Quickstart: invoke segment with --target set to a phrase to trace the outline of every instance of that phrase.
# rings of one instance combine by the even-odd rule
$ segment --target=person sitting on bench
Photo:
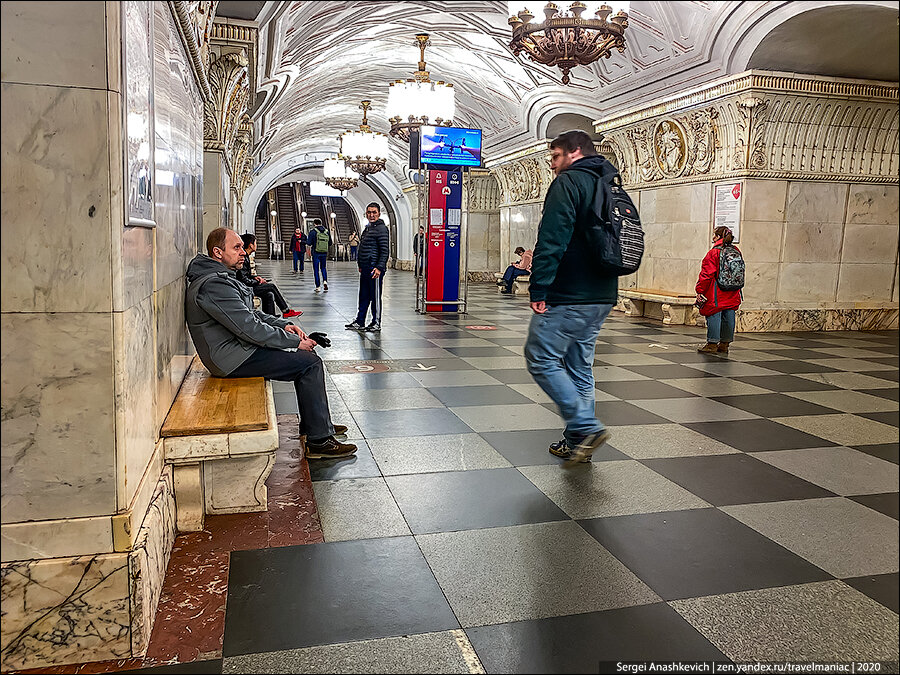
[[[250,233],[241,234],[245,256],[242,266],[236,273],[238,279],[252,289],[254,295],[260,299],[263,311],[277,317],[276,304],[281,311],[282,318],[290,318],[302,315],[302,311],[292,310],[275,284],[252,273],[250,255],[257,251],[256,236]]]
[[[505,287],[500,293],[507,294],[512,294],[512,285],[516,277],[530,275],[533,254],[532,250],[526,250],[520,246],[515,249],[516,255],[521,256],[519,260],[508,267],[502,279],[498,280],[497,284]]]
[[[235,271],[242,267],[246,255],[241,239],[235,231],[225,228],[216,228],[209,234],[206,244],[208,255],[200,253],[188,264],[185,298],[185,319],[199,358],[214,376],[231,378],[260,377],[294,383],[299,412],[299,432],[305,438],[306,458],[311,459],[346,457],[356,452],[356,445],[339,442],[334,436],[347,434],[348,427],[332,423],[325,386],[323,361],[313,350],[317,344],[329,344],[324,335],[315,333],[309,336],[291,322],[253,309],[253,292],[236,278]]]

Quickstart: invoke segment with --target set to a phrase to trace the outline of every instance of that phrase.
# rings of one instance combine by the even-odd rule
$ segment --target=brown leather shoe
[[[729,344],[731,343],[725,342],[720,342],[717,346],[717,352],[727,354],[729,350]]]
[[[353,444],[339,442],[332,435],[318,442],[306,441],[306,459],[328,459],[346,457],[354,454],[357,450],[357,446]]]
[[[718,347],[716,343],[707,343],[707,344],[699,348],[697,352],[704,353],[715,353],[718,351]]]
[[[333,424],[334,431],[334,435],[337,436],[346,435],[349,429],[347,426],[339,424]]]

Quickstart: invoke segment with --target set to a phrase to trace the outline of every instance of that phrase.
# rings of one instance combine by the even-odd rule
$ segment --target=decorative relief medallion
[[[675,119],[666,119],[659,122],[654,130],[653,139],[654,154],[657,165],[663,175],[668,178],[673,178],[679,176],[685,168],[687,161],[687,149],[688,145],[685,132],[682,126]]]

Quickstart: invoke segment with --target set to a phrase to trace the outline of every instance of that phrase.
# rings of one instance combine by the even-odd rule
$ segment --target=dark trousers
[[[372,324],[380,324],[381,320],[381,296],[382,290],[383,274],[376,279],[372,278],[373,269],[364,267],[360,269],[360,279],[358,313],[355,321],[359,324],[365,325],[366,317],[371,304],[372,320]]]
[[[253,287],[254,295],[260,298],[262,308],[264,312],[274,316],[278,314],[276,311],[276,304],[282,313],[288,310],[289,306],[280,291],[274,283],[266,282]]]
[[[298,271],[298,263],[299,265],[299,271],[304,271],[304,261],[305,251],[297,251],[292,251],[293,257],[293,271]],[[305,249],[305,245],[303,248]]]
[[[312,261],[313,265],[315,286],[320,287],[320,272],[321,274],[321,280],[327,283],[327,273],[326,269],[327,253],[322,253],[312,252]]]
[[[357,251],[358,247],[356,246],[350,246],[350,261],[355,261],[357,257]]]
[[[503,278],[506,290],[510,291],[515,278],[522,276],[529,275],[530,271],[524,269],[520,269],[510,265],[505,272]]]
[[[300,351],[293,352],[260,347],[244,363],[228,375],[228,377],[260,377],[280,381],[293,381],[298,404],[300,434],[306,434],[309,441],[320,441],[334,434],[334,429],[331,421],[324,379],[324,363],[314,351]]]

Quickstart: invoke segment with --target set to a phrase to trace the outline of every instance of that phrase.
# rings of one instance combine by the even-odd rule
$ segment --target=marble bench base
[[[267,491],[265,483],[275,463],[275,451],[278,446],[278,434],[273,392],[271,382],[266,382],[267,412],[268,426],[266,430],[164,438],[166,463],[173,465],[176,509],[176,526],[180,532],[203,530],[206,514],[242,513],[267,510]]]
[[[662,318],[663,323],[669,325],[706,325],[694,303],[694,298],[669,296],[620,290],[617,308],[625,312],[626,316],[647,316]]]
[[[514,295],[527,295],[529,290],[530,280],[530,275],[526,276],[521,276],[516,278],[513,282],[511,290]],[[503,278],[503,273],[494,273],[494,277],[498,281]],[[498,285],[498,294],[502,291],[503,287]]]

